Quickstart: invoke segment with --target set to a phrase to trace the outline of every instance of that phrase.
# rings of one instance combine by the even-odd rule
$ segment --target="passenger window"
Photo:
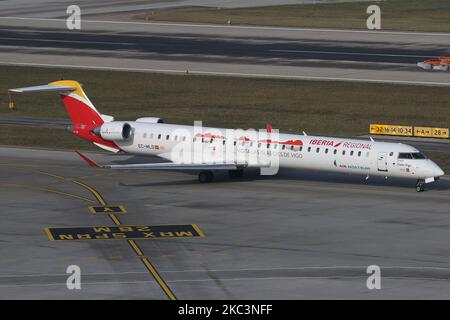
[[[320,149],[321,148],[316,148],[316,153],[319,153]]]
[[[337,154],[337,149],[334,149],[334,152],[332,153]]]
[[[308,152],[312,151],[311,150],[311,147],[308,147]]]
[[[158,139],[161,139],[161,134],[159,134],[158,137]]]
[[[226,140],[223,140],[223,145],[227,144],[226,143]]]
[[[342,152],[342,155],[345,155],[346,151],[344,149]]]
[[[186,136],[183,136],[182,139],[183,142],[186,141]]]
[[[252,147],[253,146],[253,142],[254,141],[250,142],[249,146]]]
[[[282,150],[285,150],[285,147],[287,146],[283,145],[282,146]]]
[[[143,136],[143,138],[146,138],[147,137],[147,133],[144,133]]]
[[[325,154],[329,153],[328,152],[328,148],[325,149]]]
[[[293,144],[290,148],[290,150],[293,150],[294,148]]]
[[[175,136],[174,139],[176,142],[178,138],[178,136]]]
[[[362,156],[361,155],[361,151],[358,152],[358,157]]]
[[[302,151],[302,145],[299,149],[299,151]]]
[[[233,144],[235,147],[237,143],[235,140]]]
[[[166,138],[166,140],[169,140],[170,136],[171,135],[167,135]]]
[[[350,153],[350,156],[353,156],[354,152],[353,149]]]
[[[262,147],[261,146],[261,143],[258,143],[258,148]]]
[[[268,150],[270,148],[270,144],[268,143],[266,147],[267,147]]]

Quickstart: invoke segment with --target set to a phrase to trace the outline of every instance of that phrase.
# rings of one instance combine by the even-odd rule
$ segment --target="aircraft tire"
[[[201,171],[198,176],[198,179],[200,183],[208,183],[212,181],[214,176],[212,172],[210,171]]]
[[[422,180],[418,180],[416,186],[416,191],[419,192],[423,192],[425,189],[425,184]]]

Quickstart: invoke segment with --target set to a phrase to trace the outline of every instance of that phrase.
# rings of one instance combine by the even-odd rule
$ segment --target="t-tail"
[[[75,135],[81,138],[92,142],[98,146],[109,151],[117,152],[121,150],[115,143],[102,139],[99,135],[94,133],[94,130],[106,122],[110,122],[115,119],[111,116],[100,114],[84,92],[80,83],[73,80],[60,80],[45,85],[11,89],[8,91],[15,93],[42,92],[58,92],[60,95],[72,123],[71,131]]]

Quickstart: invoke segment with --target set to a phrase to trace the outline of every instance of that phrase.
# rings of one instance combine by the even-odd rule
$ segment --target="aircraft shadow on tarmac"
[[[249,169],[245,170],[244,177],[237,179],[230,179],[226,171],[219,171],[215,172],[215,176],[214,183],[239,183],[252,181],[265,180],[281,181],[286,180],[302,182],[303,181],[331,183],[339,183],[345,185],[367,186],[393,188],[408,188],[415,191],[415,180],[401,179],[393,178],[385,179],[382,177],[370,177],[367,181],[364,176],[325,172],[288,169],[283,168],[275,175],[260,175],[259,169]],[[186,173],[192,175],[192,179],[169,181],[159,181],[137,184],[131,184],[120,182],[120,186],[131,187],[142,187],[198,184],[196,172],[185,170],[167,170],[174,172]],[[123,155],[128,157],[127,158],[111,161],[112,163],[117,164],[144,163],[167,162],[160,158],[152,156],[135,156]],[[450,181],[446,180],[437,181],[439,182],[427,184],[426,190],[439,190],[441,191],[450,190]]]

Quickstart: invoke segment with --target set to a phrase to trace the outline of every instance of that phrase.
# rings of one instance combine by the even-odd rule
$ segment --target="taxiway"
[[[169,298],[141,260],[145,256],[178,299],[273,299],[350,298],[373,299],[410,298],[433,299],[448,298],[450,274],[448,240],[450,192],[450,180],[446,177],[423,193],[416,193],[410,181],[368,180],[354,176],[319,175],[311,172],[300,172],[264,178],[252,173],[241,181],[229,181],[225,176],[210,185],[199,184],[193,175],[176,172],[114,172],[88,168],[74,152],[6,147],[0,149],[0,197],[3,208],[0,235],[3,250],[0,260],[0,298],[51,298],[82,299],[141,298],[164,299]],[[88,185],[110,204],[123,205],[128,212],[115,214],[123,225],[197,224],[206,237],[134,240],[142,252],[140,257],[125,240],[50,241],[44,229],[50,227],[108,226],[115,225],[106,214],[92,214],[87,208],[97,203],[96,195],[72,181]],[[73,264],[79,265],[82,271],[82,290],[66,289],[66,267]],[[382,269],[382,290],[366,289],[366,267],[375,264]],[[89,154],[100,163],[148,161],[153,159],[100,153]]]

